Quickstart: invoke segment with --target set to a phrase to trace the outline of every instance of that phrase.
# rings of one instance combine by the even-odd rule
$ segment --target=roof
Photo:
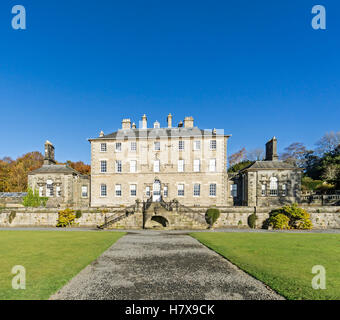
[[[27,194],[27,192],[0,192],[0,198],[18,198],[25,197]]]
[[[297,170],[301,170],[301,168],[299,168],[296,166],[288,163],[281,160],[276,160],[272,161],[256,161],[248,166],[239,171],[245,171],[251,169],[263,170],[268,169],[284,169]]]
[[[72,168],[66,165],[57,165],[51,164],[49,165],[44,165],[41,167],[37,169],[30,172],[29,174],[51,173],[56,173],[71,174],[75,174],[80,175],[80,173]]]
[[[181,137],[204,136],[224,136],[229,137],[232,135],[224,135],[223,130],[216,130],[216,134],[213,134],[211,129],[209,130],[203,130],[196,127],[191,128],[177,127],[172,128],[159,128],[137,129],[130,128],[132,129],[120,129],[117,131],[110,134],[104,135],[100,137],[92,139],[89,139],[89,141],[93,140],[112,139],[138,138],[176,137]]]

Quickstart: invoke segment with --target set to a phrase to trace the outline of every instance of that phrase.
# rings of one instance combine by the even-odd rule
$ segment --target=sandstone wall
[[[0,227],[55,227],[58,216],[58,208],[5,208],[0,211]],[[215,225],[215,228],[229,228],[231,227],[248,228],[248,216],[252,214],[255,210],[258,218],[256,223],[258,228],[261,228],[264,221],[269,217],[269,213],[273,207],[242,207],[219,207],[221,215]],[[331,206],[315,207],[307,207],[303,207],[311,214],[311,218],[315,229],[323,229],[327,228],[331,229],[340,228],[340,207]],[[82,227],[95,227],[104,223],[106,218],[108,219],[117,213],[117,210],[122,210],[121,206],[120,207],[105,208],[105,212],[99,209],[81,209],[82,214],[81,218],[76,219],[77,226]],[[112,227],[119,228],[134,229],[139,228],[142,224],[142,213],[138,212],[120,221]],[[203,216],[207,208],[199,207],[191,207],[191,209]],[[176,221],[180,221],[177,214],[174,213],[174,219],[168,219],[170,223],[176,224]],[[190,224],[189,221],[190,215],[186,215],[185,219],[181,218],[181,221],[188,221],[186,225],[189,229]],[[11,212],[15,213],[15,218],[9,223]],[[176,226],[172,225],[170,229],[176,229]],[[194,222],[192,226],[196,227]]]

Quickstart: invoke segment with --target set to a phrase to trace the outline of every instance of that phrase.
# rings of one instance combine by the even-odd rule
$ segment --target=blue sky
[[[175,123],[190,115],[194,117],[196,125],[202,128],[220,128],[233,135],[229,142],[229,154],[245,147],[250,150],[264,145],[270,137],[277,136],[280,151],[292,142],[303,142],[310,148],[326,131],[339,131],[340,107],[340,34],[340,1],[279,0],[197,1],[125,1],[27,0],[13,1],[1,0],[0,8],[0,157],[9,156],[14,158],[30,151],[43,151],[43,143],[47,139],[55,143],[57,160],[90,161],[90,146],[87,138],[96,137],[102,129],[106,133],[115,131],[121,124],[121,119],[129,117],[137,123],[145,112],[150,123],[157,120],[165,127],[168,112],[173,114]],[[327,30],[313,30],[311,26],[311,10],[314,4],[323,4],[327,11]],[[18,3],[24,5],[27,12],[27,29],[18,31],[11,28],[11,8]]]

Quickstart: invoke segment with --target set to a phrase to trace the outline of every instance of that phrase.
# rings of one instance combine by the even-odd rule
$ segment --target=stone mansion
[[[43,167],[29,173],[29,186],[39,190],[40,195],[49,197],[51,202],[79,206],[103,207],[130,206],[138,200],[146,202],[171,201],[175,199],[184,206],[232,206],[236,205],[249,206],[264,206],[295,202],[299,202],[301,182],[301,169],[278,160],[276,137],[266,143],[266,157],[264,161],[257,161],[237,174],[227,175],[227,143],[231,135],[215,129],[203,130],[194,125],[193,117],[186,117],[174,127],[172,114],[168,114],[166,127],[162,127],[158,121],[148,126],[147,118],[144,114],[138,126],[129,119],[123,119],[121,128],[110,134],[100,133],[99,137],[89,139],[91,146],[91,177],[84,176],[67,166],[54,164],[54,148],[50,142],[45,143],[45,162]]]

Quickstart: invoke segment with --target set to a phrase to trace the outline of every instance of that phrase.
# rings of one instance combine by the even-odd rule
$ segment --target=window
[[[282,187],[282,196],[286,196],[287,194],[287,189],[286,184],[283,184]]]
[[[61,197],[61,188],[62,187],[58,186],[56,188],[56,195],[57,197]]]
[[[278,194],[278,181],[276,177],[271,177],[270,180],[270,196],[277,196]]]
[[[157,141],[155,142],[154,143],[154,150],[156,151],[160,151],[160,143],[161,142]]]
[[[211,172],[215,172],[216,170],[216,159],[210,159],[209,164],[209,171]]]
[[[194,190],[193,195],[196,196],[200,196],[200,184],[194,184]]]
[[[210,184],[209,189],[209,195],[212,196],[216,196],[216,184]]]
[[[232,184],[231,187],[231,196],[235,198],[236,196],[237,198],[237,184]]]
[[[180,140],[179,142],[178,149],[182,151],[184,150],[184,141]]]
[[[160,161],[159,160],[155,160],[154,163],[154,172],[159,172],[160,170]]]
[[[131,142],[130,147],[130,151],[136,151],[137,149],[137,142],[133,141],[135,142]]]
[[[43,190],[44,190],[43,186],[40,186],[39,189],[39,196],[42,197],[43,195]]]
[[[115,145],[115,151],[117,152],[121,152],[122,150],[122,143],[121,142],[117,142]]]
[[[194,145],[194,150],[200,150],[201,148],[201,141],[197,140],[195,142],[194,140],[194,144],[193,147]]]
[[[178,160],[178,172],[184,172],[184,160]]]
[[[46,197],[52,197],[54,196],[53,181],[51,180],[47,180],[46,183]]]
[[[134,197],[136,196],[137,192],[137,186],[136,184],[132,184],[131,186],[130,184],[130,195]]]
[[[261,186],[261,194],[262,196],[266,196],[266,186],[267,185],[263,184]]]
[[[86,186],[82,186],[81,189],[81,195],[83,198],[87,198],[88,196],[88,187]]]
[[[194,172],[199,172],[200,170],[200,160],[199,159],[195,159],[194,162]]]
[[[135,173],[137,170],[137,161],[135,160],[131,160],[130,163],[130,171],[131,173]]]
[[[105,160],[101,160],[100,163],[100,169],[101,173],[103,173],[107,172],[107,161]]]
[[[210,140],[210,150],[216,150],[216,140]]]
[[[116,184],[115,187],[115,195],[118,197],[122,196],[121,184],[120,186],[120,184]]]
[[[118,173],[122,172],[122,161],[120,160],[116,160],[116,172]]]
[[[147,185],[145,192],[147,197],[150,197],[151,193],[150,191],[150,187],[148,186]]]
[[[168,187],[166,186],[164,186],[163,191],[163,195],[164,197],[168,197]]]
[[[107,188],[106,184],[101,184],[101,191],[100,189],[101,193],[101,197],[106,197],[107,195]]]
[[[101,143],[101,152],[106,152],[107,150],[107,144],[105,143]]]
[[[179,184],[178,187],[178,196],[184,196],[184,184]]]

